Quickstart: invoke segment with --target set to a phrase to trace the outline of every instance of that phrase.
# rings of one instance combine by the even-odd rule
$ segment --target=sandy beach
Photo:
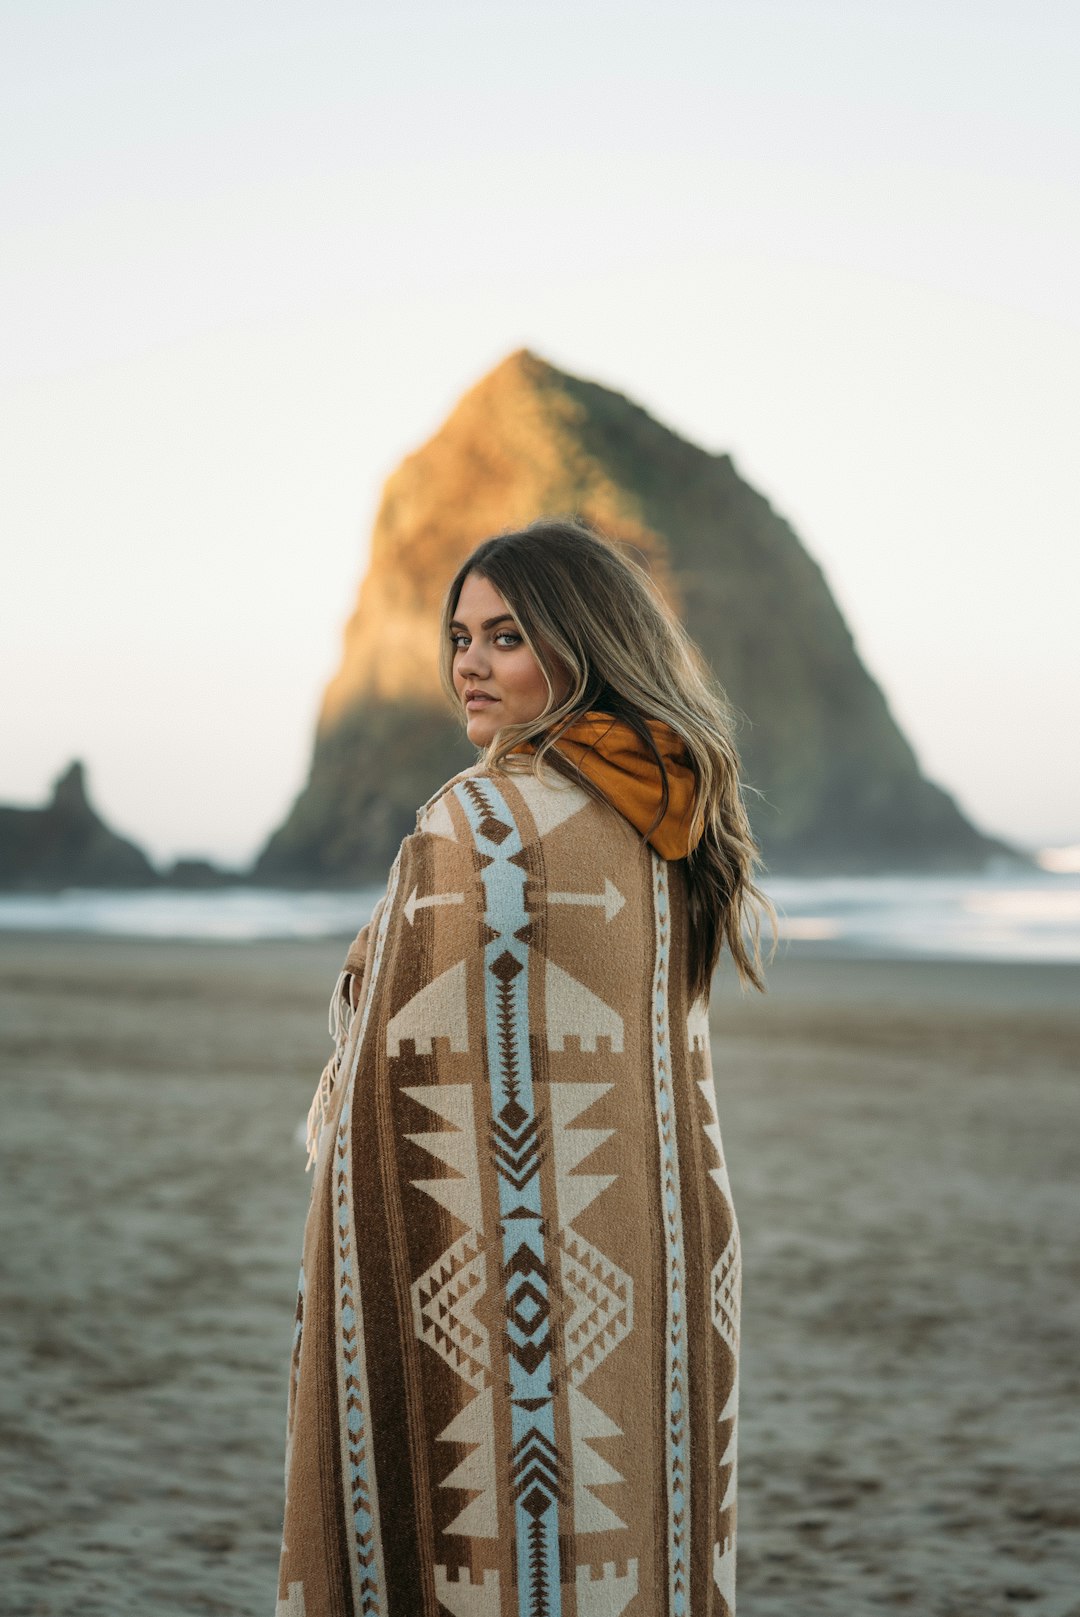
[[[725,970],[713,998],[712,1029],[720,1117],[745,1250],[738,1607],[743,1617],[856,1617],[884,1611],[923,1617],[1073,1617],[1080,1612],[1080,969],[1065,966],[833,960],[790,955],[772,966],[770,995],[742,998]],[[2,1427],[6,1462],[0,1482],[0,1613],[89,1617],[271,1617],[281,1520],[286,1371],[308,1182],[296,1132],[329,1049],[325,1009],[346,943],[210,944],[0,933],[0,1060],[2,1064]]]

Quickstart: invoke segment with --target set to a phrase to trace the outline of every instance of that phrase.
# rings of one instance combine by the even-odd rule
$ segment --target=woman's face
[[[526,643],[506,602],[487,578],[471,571],[464,580],[450,631],[454,647],[452,680],[467,714],[467,735],[474,745],[485,748],[501,725],[528,722],[540,714],[548,702],[548,690],[542,669]],[[555,691],[560,701],[569,690],[569,680],[564,678]]]

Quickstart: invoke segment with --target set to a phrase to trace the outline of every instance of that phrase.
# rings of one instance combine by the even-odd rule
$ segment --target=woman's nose
[[[457,664],[457,671],[459,676],[483,678],[487,676],[489,670],[486,658],[475,650],[474,645],[470,644],[460,655]]]

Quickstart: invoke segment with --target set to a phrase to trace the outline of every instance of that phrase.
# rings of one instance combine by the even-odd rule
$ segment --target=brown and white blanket
[[[391,870],[386,893],[345,962],[363,981],[354,1013],[344,972],[334,992],[341,1038],[312,1111],[317,1153],[303,1252],[289,1394],[285,1514],[276,1617],[725,1617],[734,1612],[740,1244],[716,1114],[706,1004],[688,1004],[685,864],[660,858],[616,811],[558,777],[477,766],[454,778],[422,809]]]

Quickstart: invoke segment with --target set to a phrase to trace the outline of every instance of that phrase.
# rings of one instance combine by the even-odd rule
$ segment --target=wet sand
[[[743,1000],[724,974],[713,997],[712,1026],[720,1117],[745,1250],[739,1561],[739,1617],[857,1617],[883,1611],[926,1617],[1077,1617],[1080,1604],[1080,974],[1076,967],[819,959],[792,955],[772,966],[770,995]],[[6,1462],[0,1480],[0,1614],[91,1617],[271,1617],[281,1514],[286,1370],[308,1182],[296,1133],[329,1047],[325,1008],[346,943],[214,945],[0,934],[0,1252],[0,1421]]]

